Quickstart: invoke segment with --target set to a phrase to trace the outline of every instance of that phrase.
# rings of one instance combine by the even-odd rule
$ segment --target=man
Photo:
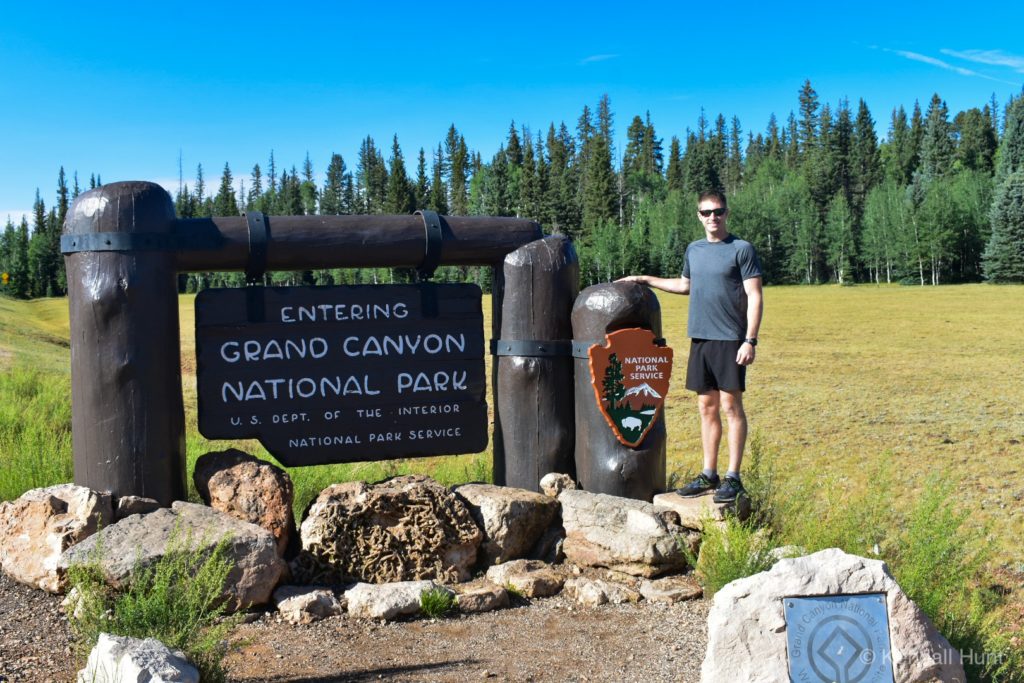
[[[763,310],[762,273],[756,252],[751,244],[729,233],[727,226],[728,210],[726,196],[716,189],[701,194],[698,201],[698,215],[707,238],[690,243],[686,250],[682,277],[662,278],[644,275],[626,277],[621,281],[633,281],[668,292],[691,295],[687,327],[691,343],[685,388],[697,392],[703,450],[703,471],[693,480],[677,491],[682,496],[696,496],[715,489],[714,502],[731,502],[745,492],[739,475],[747,434],[747,421],[742,402],[746,367],[754,362],[758,335]],[[722,435],[721,411],[725,411],[728,423],[729,466],[725,478],[720,478],[717,471],[718,451]]]

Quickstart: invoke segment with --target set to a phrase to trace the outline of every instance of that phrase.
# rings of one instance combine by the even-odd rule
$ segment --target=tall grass
[[[69,375],[36,370],[16,363],[8,369],[0,371],[0,501],[16,498],[29,489],[68,482],[72,479],[70,393]]]

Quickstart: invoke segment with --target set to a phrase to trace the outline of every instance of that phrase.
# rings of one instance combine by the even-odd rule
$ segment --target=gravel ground
[[[337,617],[305,626],[293,626],[279,621],[275,613],[267,613],[236,631],[242,648],[228,659],[229,680],[238,682],[323,683],[338,681],[616,681],[677,681],[697,683],[706,643],[706,618],[710,603],[702,599],[669,606],[657,603],[581,608],[560,596],[501,611],[443,619],[387,623]],[[75,660],[69,626],[59,605],[61,598],[18,585],[0,574],[0,683],[72,681],[81,662]]]

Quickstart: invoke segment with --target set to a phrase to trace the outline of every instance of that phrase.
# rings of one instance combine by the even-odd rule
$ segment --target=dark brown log
[[[575,357],[575,420],[576,424],[575,465],[578,479],[584,490],[650,501],[655,494],[664,491],[666,480],[666,432],[662,413],[638,448],[631,448],[620,443],[602,415],[595,397],[588,360]],[[577,299],[572,311],[572,327],[575,340],[603,344],[607,333],[617,330],[635,327],[651,329],[657,337],[661,337],[661,312],[657,298],[647,287],[634,283],[607,283],[592,286],[584,290]]]
[[[137,495],[156,499],[164,505],[185,497],[185,450],[175,258],[172,251],[81,251],[66,256],[71,335],[72,421],[75,483],[95,489],[111,491],[115,496]],[[171,233],[175,225],[174,206],[168,193],[157,184],[141,182],[113,183],[84,193],[75,200],[64,227],[65,234],[100,233]]]
[[[497,376],[496,385],[502,387],[496,396],[496,434],[501,433],[504,449],[501,460],[495,457],[495,483],[538,491],[540,478],[550,472],[574,473],[573,365],[571,355],[557,356],[500,356],[496,358]],[[579,262],[571,242],[566,237],[552,236],[531,243],[509,254],[504,263],[505,289],[500,340],[570,340],[572,335],[570,316],[578,291]]]
[[[267,270],[299,270],[323,268],[367,267],[416,267],[423,259],[425,251],[425,231],[422,217],[413,215],[359,215],[355,216],[272,216],[268,218],[270,238],[267,250]],[[441,251],[441,263],[447,265],[495,265],[509,252],[543,236],[539,223],[523,219],[479,216],[442,216],[441,221],[444,240]],[[220,243],[218,247],[190,248],[178,252],[177,267],[179,271],[219,271],[244,270],[249,254],[248,226],[244,217],[213,217],[177,221],[177,232],[183,237],[212,239]]]

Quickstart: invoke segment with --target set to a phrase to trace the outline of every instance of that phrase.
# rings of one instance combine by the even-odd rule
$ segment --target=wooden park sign
[[[669,387],[673,356],[672,348],[656,345],[654,333],[649,329],[631,328],[608,333],[604,346],[596,344],[589,348],[588,353],[592,385],[600,411],[620,443],[633,448],[641,444],[662,411]]]
[[[196,298],[196,339],[199,431],[209,439],[258,439],[283,465],[294,466],[483,451],[488,443],[481,289],[473,284],[417,284],[314,287],[262,287],[204,290]]]

